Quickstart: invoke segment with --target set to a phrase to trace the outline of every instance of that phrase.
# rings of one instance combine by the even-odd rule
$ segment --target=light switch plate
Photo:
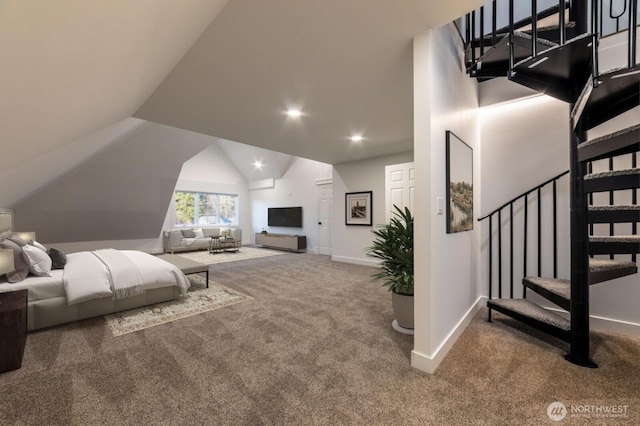
[[[441,197],[437,197],[437,214],[439,214],[440,215],[444,213],[444,199]]]

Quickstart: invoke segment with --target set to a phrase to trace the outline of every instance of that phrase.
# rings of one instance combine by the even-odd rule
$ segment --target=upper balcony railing
[[[482,7],[461,18],[457,22],[459,30],[467,42],[472,39],[477,41],[476,48],[481,44],[483,34],[486,41],[493,39],[493,43],[502,35],[506,34],[509,30],[509,6],[510,0],[493,0]],[[578,2],[563,0],[534,0],[529,2],[518,1],[514,2],[513,12],[514,28],[519,29],[531,29],[532,23],[532,16],[537,15],[536,26],[558,25],[562,28],[573,19],[581,17],[571,12],[571,8]],[[640,22],[640,11],[637,7],[637,1],[629,0],[597,0],[598,6],[597,16],[598,24],[597,32],[603,37],[628,30],[631,22],[633,28]],[[586,31],[593,33],[591,26],[592,19],[591,12],[592,8],[591,1],[587,1],[584,8],[585,16],[581,18],[587,25]],[[564,10],[565,14],[557,14],[558,10]],[[633,12],[635,2],[635,14]]]

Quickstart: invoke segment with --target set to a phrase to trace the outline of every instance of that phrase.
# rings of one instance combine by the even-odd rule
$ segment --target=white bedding
[[[91,252],[80,252],[67,255],[67,263],[64,270],[51,270],[51,277],[37,277],[30,274],[23,282],[12,284],[4,282],[0,284],[0,292],[14,291],[24,289],[28,289],[28,301],[33,301],[66,296],[68,304],[74,304],[89,300],[105,297],[112,297],[112,291],[107,270],[102,262]],[[181,294],[185,294],[190,284],[182,272],[175,266],[147,253],[129,250],[124,250],[119,252],[128,257],[137,268],[133,273],[139,274],[143,290],[149,290],[162,287],[178,286]]]
[[[0,283],[0,292],[8,292],[27,289],[28,291],[28,301],[33,301],[58,297],[65,297],[65,292],[62,282],[63,270],[51,270],[51,277],[41,277],[30,275],[24,280],[18,283],[7,283],[6,279],[3,279]]]

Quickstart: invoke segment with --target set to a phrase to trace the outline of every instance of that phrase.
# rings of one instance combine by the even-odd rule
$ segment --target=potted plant
[[[366,255],[379,259],[381,270],[372,276],[372,282],[382,281],[383,285],[392,293],[392,301],[395,318],[394,328],[398,329],[395,323],[403,329],[413,330],[414,326],[413,306],[414,280],[413,239],[413,224],[414,220],[409,209],[406,206],[403,210],[394,204],[394,214],[389,223],[371,231],[375,236],[372,246],[366,248]]]

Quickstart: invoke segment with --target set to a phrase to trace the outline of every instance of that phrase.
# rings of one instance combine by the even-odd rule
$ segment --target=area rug
[[[176,253],[178,255],[197,262],[205,264],[213,264],[236,261],[280,255],[284,254],[284,251],[280,251],[261,248],[250,247],[242,246],[238,252],[225,252],[209,254],[208,250],[203,250],[190,252]]]
[[[205,279],[198,275],[187,275],[192,285],[187,292],[186,297],[172,301],[156,304],[108,315],[105,315],[105,319],[114,336],[119,336],[188,317],[252,299],[251,297],[213,282],[209,280],[209,289],[205,285]]]

